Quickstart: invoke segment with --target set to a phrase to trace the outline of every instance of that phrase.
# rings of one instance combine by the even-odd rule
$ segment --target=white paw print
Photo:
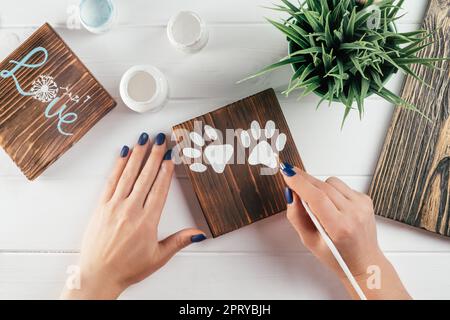
[[[250,148],[252,144],[251,139],[259,143],[250,151],[248,162],[251,165],[257,165],[261,164],[273,169],[277,168],[279,152],[283,150],[286,144],[287,136],[283,133],[279,134],[274,121],[271,120],[267,121],[264,129],[262,129],[258,121],[252,121],[250,130],[241,132],[241,143],[246,148]],[[274,147],[267,141],[270,139],[275,142]]]
[[[208,125],[204,125],[205,135],[213,142],[204,148],[203,154],[207,163],[210,164],[213,169],[216,173],[223,173],[227,164],[231,159],[234,153],[234,149],[232,145],[228,144],[221,144],[219,143],[217,130]],[[201,135],[196,132],[190,132],[189,136],[191,140],[198,148],[193,148],[187,147],[182,150],[184,156],[191,159],[197,160],[202,158],[202,154],[201,150],[205,145],[205,140]],[[196,162],[189,165],[190,170],[201,173],[207,170],[207,166],[200,162]]]
[[[242,146],[246,149],[250,149],[250,153],[247,162],[250,166],[263,165],[273,169],[277,168],[279,153],[285,148],[287,137],[284,133],[279,133],[274,121],[270,120],[266,124],[263,130],[258,121],[253,121],[249,130],[237,132],[240,138]],[[204,125],[205,136],[212,142],[207,145],[204,137],[195,131],[188,134],[195,147],[186,147],[182,149],[183,155],[194,162],[189,165],[190,170],[200,173],[205,172],[207,168],[206,164],[209,164],[216,173],[223,173],[227,164],[232,163],[234,152],[234,146],[230,144],[222,144],[218,131],[208,125]],[[271,140],[272,144],[267,141]]]

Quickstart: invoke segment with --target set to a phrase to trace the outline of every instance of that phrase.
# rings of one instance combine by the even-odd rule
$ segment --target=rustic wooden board
[[[248,148],[242,148],[239,131],[231,140],[226,138],[226,129],[242,129],[246,131],[251,128],[251,123],[257,121],[263,129],[268,121],[272,120],[275,124],[278,131],[268,142],[276,150],[275,142],[278,136],[285,134],[287,138],[284,149],[277,153],[279,159],[303,168],[302,162],[273,89],[270,89],[173,127],[175,136],[178,142],[174,158],[184,160],[183,162],[213,236],[216,237],[285,210],[286,204],[283,191],[285,184],[277,168],[272,169],[262,164],[250,165],[248,160],[253,149],[257,144],[266,139],[264,129],[260,139],[252,139],[252,145]],[[208,165],[205,172],[195,172],[190,169],[191,162],[183,153],[184,148],[195,147],[204,153],[209,143],[228,143],[234,146],[233,156],[224,169],[223,173],[218,172]],[[224,136],[224,140],[209,141],[203,129],[207,124]],[[203,136],[206,143],[202,148],[195,145],[189,135],[193,130]],[[196,160],[198,162],[209,163],[204,157]],[[196,121],[200,121],[201,127],[195,125]],[[270,174],[263,174],[263,170]]]
[[[431,231],[446,236],[450,236],[450,180],[450,120],[449,116],[450,96],[450,70],[448,61],[438,64],[442,71],[428,69],[416,66],[415,70],[434,89],[429,89],[411,77],[407,77],[402,94],[403,98],[415,104],[423,113],[429,117],[432,121],[427,120],[419,114],[399,108],[395,111],[371,186],[370,193],[374,200],[376,214]],[[431,0],[423,27],[430,31],[439,28],[433,45],[422,52],[421,56],[432,57],[450,57],[450,0]]]
[[[0,64],[0,144],[29,180],[33,180],[37,177],[85,134],[98,121],[116,105],[115,101],[98,82],[64,42],[48,24],[44,24],[16,50]]]

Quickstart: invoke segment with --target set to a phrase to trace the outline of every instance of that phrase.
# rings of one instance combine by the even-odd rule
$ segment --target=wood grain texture
[[[261,174],[262,165],[249,165],[247,159],[251,150],[245,150],[243,156],[244,161],[238,161],[238,148],[242,147],[236,135],[233,139],[234,149],[233,164],[228,164],[223,173],[217,173],[209,166],[207,171],[201,173],[190,171],[188,160],[183,162],[211,231],[212,235],[216,237],[250,224],[261,219],[286,210],[286,203],[283,192],[285,184],[277,169],[273,170],[272,174],[265,175]],[[208,125],[219,131],[226,138],[226,129],[239,129],[248,130],[254,120],[258,121],[262,129],[269,120],[274,121],[280,133],[284,133],[287,137],[286,147],[279,153],[279,158],[297,166],[303,168],[302,162],[273,89],[270,89],[178,125],[173,128],[178,144],[178,156],[183,160],[187,160],[182,154],[182,149],[186,147],[194,147],[188,133],[195,130],[195,122],[199,121],[203,126]]]
[[[402,97],[417,106],[431,121],[416,113],[398,108],[394,114],[372,183],[370,193],[374,200],[376,214],[431,231],[446,236],[450,236],[450,120],[449,116],[450,98],[450,73],[449,62],[442,62],[437,65],[443,70],[433,70],[417,66],[413,69],[433,88],[428,88],[411,77],[407,77],[403,90]],[[430,31],[437,30],[434,40],[434,44],[421,52],[420,56],[431,57],[450,57],[450,0],[431,0],[424,24],[424,28]]]
[[[32,96],[20,94],[16,83],[12,77],[0,77],[0,144],[28,179],[32,180],[37,177],[85,134],[96,123],[117,104],[64,42],[48,24],[44,24],[16,50],[0,64],[0,70],[11,71],[17,63],[10,61],[21,61],[29,52],[38,47],[44,47],[48,53],[48,59],[42,66],[35,68],[24,66],[18,69],[14,74],[20,87],[26,92],[32,92],[33,82],[42,75],[51,76],[55,83],[57,101],[51,108],[47,109],[52,100],[48,101],[39,100]],[[45,56],[44,52],[39,52],[28,59],[25,64],[38,64],[44,60]],[[71,113],[76,115],[76,121],[69,123],[61,123],[60,118]],[[65,119],[70,122],[75,116]],[[70,134],[65,136],[62,132]]]

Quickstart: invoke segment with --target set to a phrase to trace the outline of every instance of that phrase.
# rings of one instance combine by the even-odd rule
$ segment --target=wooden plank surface
[[[430,120],[417,113],[401,109],[395,112],[375,174],[370,192],[373,197],[377,214],[440,234],[450,236],[450,102],[450,71],[449,62],[441,62],[437,66],[443,70],[432,70],[417,66],[413,69],[433,88],[427,87],[411,77],[407,78],[404,87],[402,97],[417,106]],[[430,31],[437,30],[434,40],[434,44],[421,52],[419,56],[428,57],[450,57],[450,0],[431,0],[429,8],[424,21],[424,28]]]
[[[118,29],[124,27],[165,26],[172,15],[181,10],[191,10],[199,13],[208,24],[228,24],[232,25],[253,24],[266,24],[265,16],[275,17],[280,14],[265,9],[273,4],[273,0],[229,0],[225,2],[217,2],[213,4],[205,4],[205,0],[168,0],[162,1],[156,5],[146,0],[133,0],[133,6],[129,6],[129,0],[116,0],[118,11]],[[57,27],[66,27],[68,18],[74,14],[73,7],[78,4],[79,0],[41,0],[35,3],[31,0],[21,0],[21,7],[25,10],[17,10],[16,2],[9,0],[0,0],[2,11],[2,26],[40,26],[44,19]],[[421,23],[427,0],[414,0],[405,4],[408,14],[399,21],[405,23]],[[86,37],[88,33],[84,32]]]
[[[284,197],[284,181],[279,174],[278,163],[283,160],[303,169],[302,162],[276,96],[273,89],[269,89],[175,126],[173,130],[177,141],[176,151],[186,170],[214,238],[280,212],[286,210],[286,201]],[[208,148],[218,148],[218,152],[227,148],[230,150],[230,157],[222,156],[218,167],[214,168],[215,161],[208,154]],[[195,150],[201,155],[192,161],[183,154],[185,150]],[[197,142],[191,136],[192,132],[202,139],[201,143]],[[207,127],[213,128],[215,137],[208,133]],[[242,133],[246,133],[248,145],[242,140]],[[201,166],[203,171],[196,171],[193,166]],[[268,123],[274,125],[269,131]]]
[[[0,65],[0,144],[29,180],[33,180],[37,177],[75,143],[98,121],[117,104],[86,68],[72,51],[48,24],[44,24],[16,50],[7,57]]]
[[[248,254],[234,253],[211,254],[197,253],[182,253],[174,257],[166,266],[144,281],[133,286],[122,295],[122,299],[194,299],[311,299],[345,299],[349,298],[336,276],[309,253],[291,254],[271,253],[267,254],[255,253]],[[54,299],[58,297],[66,279],[68,267],[77,263],[78,254],[19,253],[15,254],[0,253],[0,299]],[[386,255],[398,271],[408,290],[415,299],[442,299],[449,296],[444,293],[450,291],[450,284],[445,276],[450,262],[450,253],[419,253],[415,254],[394,253]],[[440,281],[429,281],[433,275],[441,275]]]

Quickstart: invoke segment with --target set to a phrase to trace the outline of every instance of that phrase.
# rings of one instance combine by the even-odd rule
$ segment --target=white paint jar
[[[79,7],[79,18],[81,23],[85,29],[93,33],[99,34],[107,31],[111,29],[116,21],[117,11],[116,7],[113,0],[81,0]]]
[[[120,96],[127,107],[134,111],[141,113],[149,111],[151,112],[155,112],[161,109],[166,103],[168,99],[169,90],[168,81],[162,72],[156,67],[148,65],[139,65],[131,68],[125,72],[120,81]]]
[[[209,37],[209,32],[207,27],[203,20],[196,13],[189,11],[181,11],[170,19],[167,26],[167,35],[171,44],[176,48],[187,53],[193,53],[201,50],[207,44]]]

